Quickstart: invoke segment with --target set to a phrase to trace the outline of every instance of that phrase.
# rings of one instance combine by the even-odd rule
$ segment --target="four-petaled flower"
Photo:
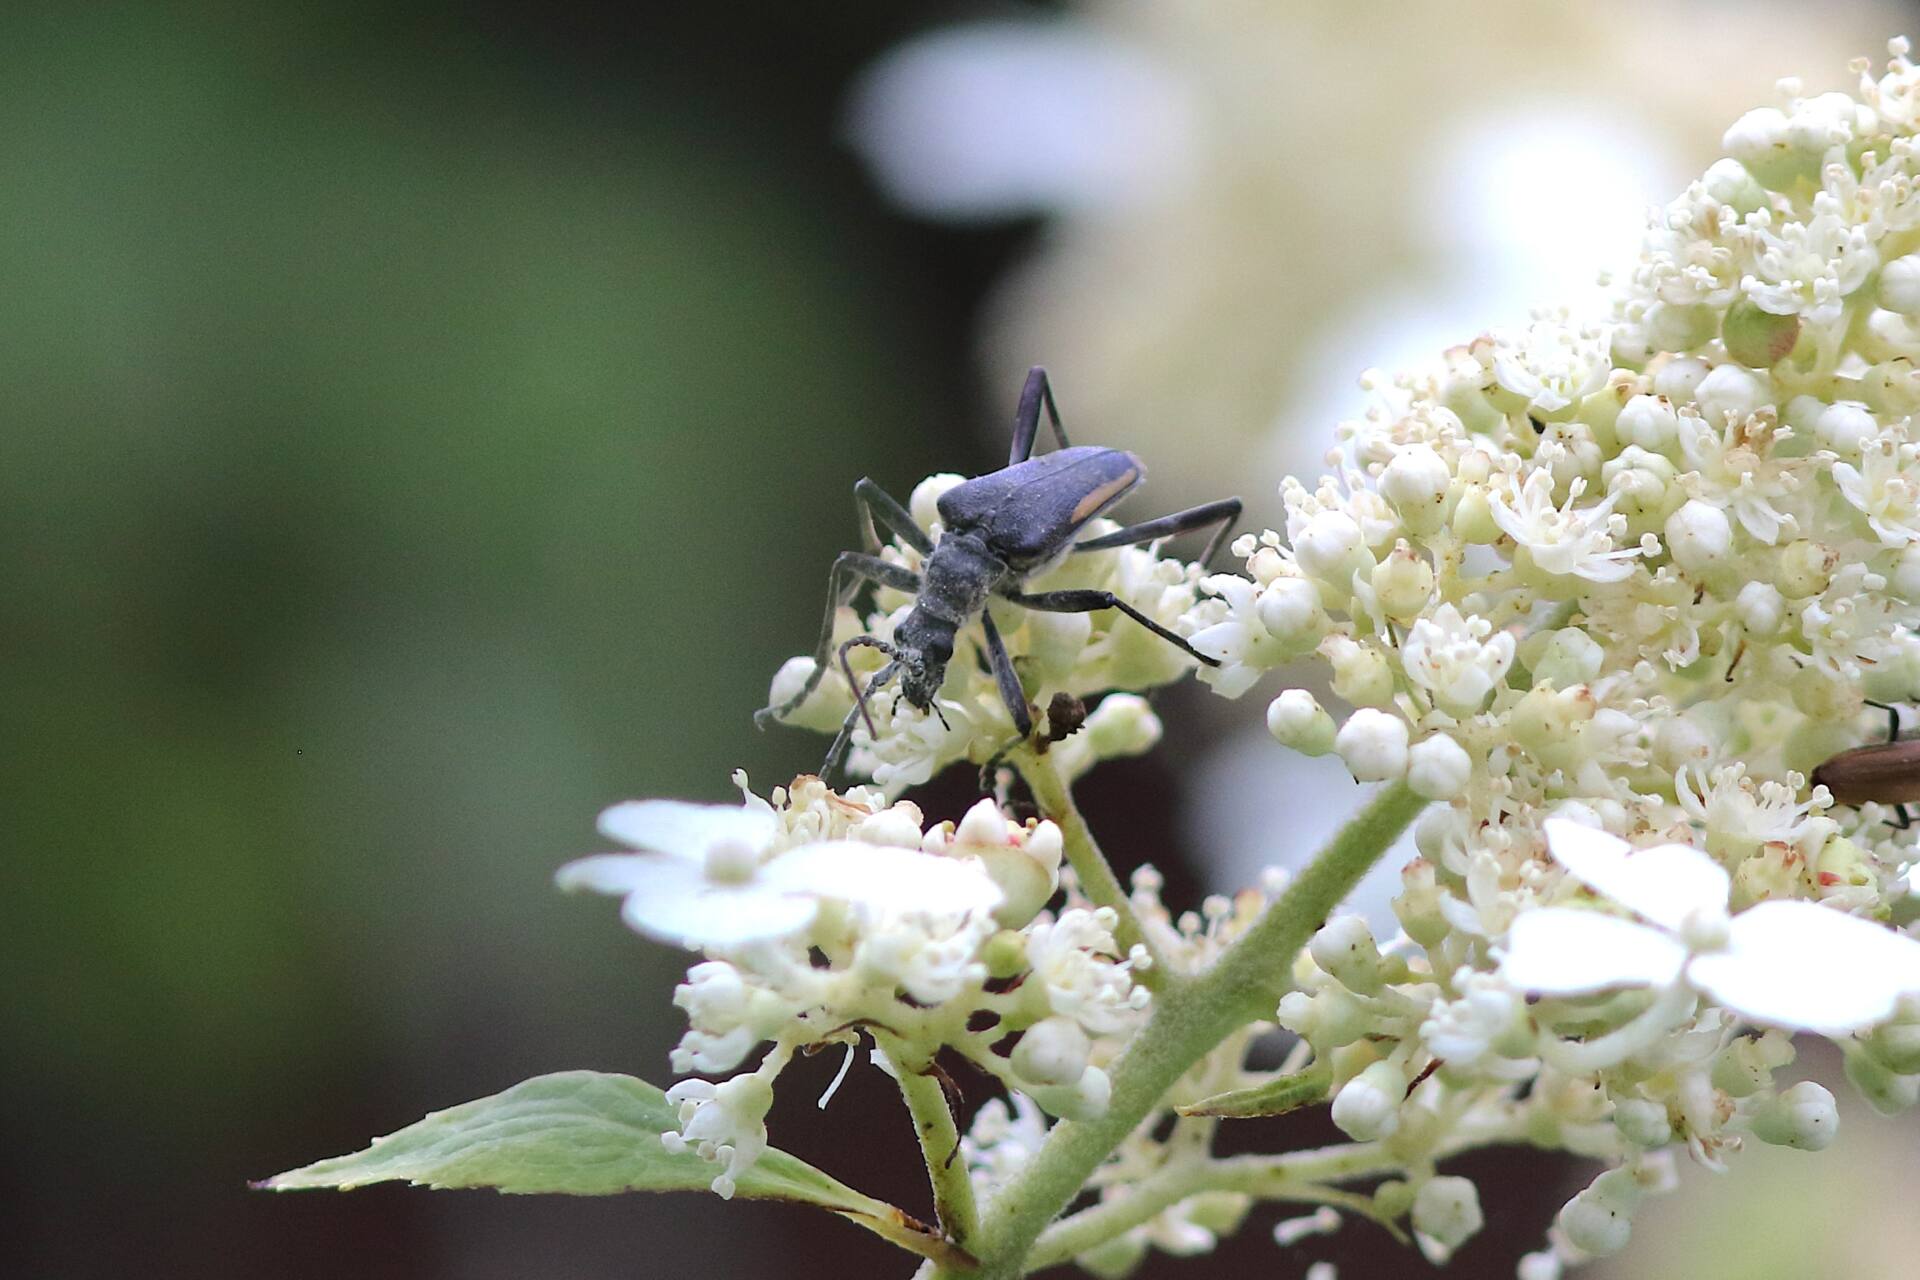
[[[1704,852],[1687,845],[1671,844],[1636,850],[1615,836],[1565,819],[1545,823],[1551,854],[1570,874],[1609,901],[1634,912],[1648,923],[1575,907],[1540,907],[1520,913],[1509,932],[1502,972],[1517,988],[1544,995],[1583,995],[1620,987],[1670,988],[1682,983],[1754,1022],[1829,1035],[1851,1033],[1889,1018],[1902,994],[1920,992],[1920,940],[1811,901],[1768,900],[1728,918],[1730,876]]]
[[[619,803],[599,815],[600,834],[645,852],[595,855],[566,864],[555,877],[560,888],[623,895],[622,918],[637,933],[690,949],[722,949],[795,935],[813,923],[822,901],[837,901],[884,915],[909,914],[950,917],[992,910],[1004,896],[981,862],[854,840],[815,841],[769,855],[778,821],[770,809],[650,800]]]

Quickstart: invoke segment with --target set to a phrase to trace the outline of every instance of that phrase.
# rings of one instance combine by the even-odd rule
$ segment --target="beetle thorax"
[[[990,594],[1008,575],[1008,565],[989,551],[981,540],[969,533],[946,533],[923,564],[922,586],[916,601],[916,609],[959,626],[980,612]]]

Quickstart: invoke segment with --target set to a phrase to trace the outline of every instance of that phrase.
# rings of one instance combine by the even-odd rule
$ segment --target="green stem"
[[[965,1161],[957,1153],[960,1136],[943,1087],[935,1075],[913,1070],[912,1053],[891,1037],[876,1031],[876,1038],[898,1074],[900,1090],[912,1117],[930,1179],[937,1221],[949,1241],[969,1251],[979,1226],[974,1192]]]
[[[1192,1065],[1248,1021],[1269,1017],[1288,985],[1292,960],[1331,912],[1426,804],[1401,782],[1383,789],[1286,889],[1261,918],[1206,971],[1179,984],[1178,998],[1155,1000],[1151,1017],[1112,1066],[1112,1096],[1107,1111],[1096,1120],[1059,1122],[1030,1161],[997,1194],[970,1251],[979,1259],[981,1280],[1012,1280],[1025,1272],[1025,1259],[1039,1234],[1083,1188],[1090,1174],[1164,1099],[1168,1091]]]
[[[1144,946],[1152,962],[1143,970],[1134,971],[1135,980],[1157,994],[1176,978],[1145,932],[1127,894],[1098,845],[1051,757],[1023,748],[1009,755],[1009,760],[1021,774],[1042,813],[1062,830],[1065,857],[1077,876],[1081,893],[1097,906],[1111,908],[1119,918],[1113,934],[1123,953],[1137,945]]]
[[[1025,1266],[1030,1272],[1065,1262],[1145,1222],[1163,1210],[1191,1196],[1210,1191],[1240,1192],[1264,1200],[1330,1203],[1377,1218],[1370,1199],[1336,1191],[1328,1185],[1398,1173],[1406,1164],[1405,1156],[1378,1142],[1333,1145],[1318,1149],[1271,1155],[1251,1155],[1165,1166],[1133,1187],[1125,1197],[1108,1201],[1052,1225],[1037,1240]],[[1428,1158],[1436,1161],[1469,1149],[1517,1141],[1522,1135],[1521,1121],[1514,1119],[1496,1126],[1456,1133]]]

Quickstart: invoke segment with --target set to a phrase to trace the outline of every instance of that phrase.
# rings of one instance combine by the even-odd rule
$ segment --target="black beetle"
[[[1880,703],[1867,704],[1889,712],[1889,736],[1886,742],[1859,746],[1841,752],[1818,765],[1812,772],[1812,785],[1826,787],[1837,803],[1853,806],[1869,803],[1893,805],[1899,820],[1892,824],[1904,830],[1913,822],[1905,806],[1920,801],[1920,740],[1899,741],[1899,715],[1893,707]]]
[[[795,696],[755,713],[761,727],[792,712],[815,689],[827,670],[836,610],[851,600],[863,580],[914,594],[914,607],[895,629],[890,643],[865,634],[840,645],[840,661],[857,699],[829,752],[822,772],[830,770],[850,736],[856,717],[867,717],[866,700],[897,674],[901,697],[921,711],[933,710],[959,628],[978,617],[995,681],[1022,739],[1032,732],[1032,717],[1018,675],[985,605],[994,596],[1031,609],[1059,612],[1121,611],[1204,664],[1219,665],[1176,634],[1104,590],[1076,589],[1027,594],[1020,589],[1027,579],[1055,566],[1069,554],[1141,543],[1218,524],[1200,561],[1208,562],[1232,530],[1243,506],[1238,498],[1222,499],[1080,542],[1073,541],[1080,529],[1135,487],[1145,475],[1141,461],[1130,452],[1095,446],[1069,447],[1044,368],[1030,370],[1018,405],[1008,466],[953,487],[937,501],[943,531],[936,544],[916,523],[906,508],[867,477],[854,486],[866,546],[879,550],[875,523],[926,557],[920,574],[868,553],[843,551],[834,563],[813,672]],[[846,651],[861,645],[879,648],[890,660],[863,689],[853,678]],[[1032,457],[1043,407],[1060,447],[1051,454]]]

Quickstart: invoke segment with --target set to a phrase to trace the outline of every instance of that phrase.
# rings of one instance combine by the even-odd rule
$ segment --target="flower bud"
[[[1320,651],[1331,667],[1333,692],[1350,703],[1363,708],[1386,706],[1391,703],[1395,689],[1393,671],[1384,655],[1374,645],[1361,643],[1343,635],[1332,635],[1321,644]]]
[[[1428,1179],[1416,1192],[1411,1211],[1411,1224],[1420,1238],[1423,1253],[1436,1264],[1442,1263],[1462,1244],[1481,1230],[1484,1220],[1474,1183],[1465,1177],[1440,1176]]]
[[[1646,339],[1656,349],[1666,351],[1685,351],[1702,345],[1714,335],[1716,315],[1713,309],[1702,304],[1680,304],[1658,301],[1648,307],[1643,321]]]
[[[1466,750],[1445,733],[1434,733],[1412,746],[1408,754],[1407,782],[1417,795],[1430,800],[1451,801],[1465,791],[1472,777],[1472,761]]]
[[[1535,681],[1563,689],[1588,683],[1601,672],[1605,656],[1603,647],[1585,631],[1577,627],[1566,627],[1541,633],[1531,638],[1529,668]]]
[[[1667,717],[1660,721],[1655,731],[1652,745],[1654,762],[1664,772],[1670,775],[1680,769],[1703,765],[1713,757],[1715,740],[1696,720],[1684,715]]]
[[[1516,1280],[1562,1280],[1564,1268],[1558,1254],[1549,1249],[1523,1255],[1516,1267]]]
[[[853,705],[853,697],[842,679],[829,677],[823,679],[799,706],[782,718],[782,723],[825,733],[836,732]],[[773,677],[768,694],[768,706],[781,706],[798,692],[817,667],[812,657],[796,656],[784,662]]]
[[[1742,214],[1753,212],[1766,204],[1766,191],[1737,159],[1722,158],[1709,167],[1700,180],[1702,186],[1710,197]]]
[[[1593,717],[1595,707],[1593,698],[1584,685],[1562,690],[1541,686],[1530,690],[1515,706],[1509,717],[1509,729],[1515,741],[1537,757],[1546,758],[1563,753],[1574,743],[1576,727]]]
[[[1726,562],[1731,553],[1733,537],[1731,524],[1723,510],[1697,499],[1687,502],[1666,521],[1665,541],[1676,564],[1689,572],[1702,573],[1718,567]]]
[[[1423,857],[1409,862],[1402,870],[1403,891],[1390,902],[1391,909],[1408,936],[1423,947],[1432,948],[1447,936],[1451,927],[1441,909],[1441,892],[1433,864]]]
[[[1557,1216],[1557,1223],[1569,1242],[1587,1255],[1604,1256],[1617,1252],[1627,1244],[1631,1234],[1631,1214],[1640,1201],[1643,1192],[1629,1170],[1617,1168],[1605,1171],[1565,1205]]]
[[[1092,633],[1092,615],[1081,613],[1059,613],[1013,610],[1021,617],[1015,618],[995,613],[995,621],[1005,631],[1024,623],[1026,646],[1024,663],[1033,685],[1065,683],[1090,640]]]
[[[1800,538],[1788,544],[1776,555],[1774,585],[1790,600],[1804,599],[1820,594],[1830,583],[1838,562],[1838,556],[1831,548]]]
[[[978,859],[1005,896],[994,910],[994,920],[1004,928],[1017,929],[1030,921],[1057,889],[1064,844],[1058,826],[1044,821],[1030,831],[1011,825],[991,798],[984,798],[968,810],[953,835],[948,852],[953,857]]]
[[[1713,1085],[1729,1097],[1737,1099],[1749,1097],[1771,1086],[1772,1063],[1768,1061],[1759,1040],[1743,1037],[1732,1042],[1714,1059],[1710,1075]]]
[[[1752,581],[1742,587],[1735,600],[1735,613],[1749,633],[1758,637],[1770,637],[1778,633],[1785,620],[1786,604],[1784,596],[1770,582]]]
[[[1087,1069],[1091,1050],[1091,1041],[1079,1024],[1065,1017],[1053,1016],[1042,1020],[1026,1030],[1012,1052],[1010,1061],[1014,1071],[1022,1080],[1039,1085],[1070,1085],[1076,1083]]]
[[[1799,136],[1787,114],[1775,107],[1762,107],[1744,113],[1723,135],[1722,145],[1729,155],[1746,169],[1758,183],[1776,190],[1792,184],[1795,179],[1809,173],[1818,162],[1818,156],[1794,145]]]
[[[1464,489],[1454,508],[1450,523],[1453,533],[1464,542],[1471,545],[1492,545],[1504,535],[1494,517],[1488,491],[1485,485],[1474,485]]]
[[[980,954],[980,959],[992,979],[1008,979],[1027,969],[1025,937],[1017,931],[1002,929],[988,939]]]
[[[1884,1115],[1894,1115],[1913,1107],[1920,1098],[1920,1074],[1897,1073],[1879,1062],[1855,1041],[1844,1046],[1846,1076],[1861,1095],[1875,1110]]]
[[[1903,1074],[1920,1074],[1920,1018],[1915,1015],[1920,1012],[1920,1002],[1909,996],[1903,997],[1894,1018],[1876,1027],[1863,1041],[1862,1047],[1882,1066],[1892,1072]]]
[[[1377,489],[1393,508],[1409,532],[1422,536],[1436,531],[1445,523],[1445,506],[1452,478],[1447,464],[1435,450],[1425,444],[1414,444],[1397,451],[1381,473]]]
[[[1331,625],[1316,586],[1305,578],[1287,576],[1276,578],[1260,592],[1255,605],[1257,616],[1270,635],[1290,654],[1296,655],[1310,651],[1327,633]]]
[[[1878,288],[1878,304],[1887,310],[1906,316],[1920,315],[1920,254],[1909,254],[1886,263],[1881,269]]]
[[[1111,1080],[1100,1067],[1088,1066],[1075,1083],[1066,1085],[1037,1085],[1023,1090],[1044,1110],[1060,1119],[1085,1121],[1096,1119],[1105,1113],[1111,1096]]]
[[[1673,1134],[1666,1107],[1653,1101],[1635,1098],[1627,1098],[1616,1101],[1612,1119],[1617,1130],[1630,1142],[1640,1147],[1650,1149],[1663,1147],[1672,1140]]]
[[[1376,564],[1371,575],[1371,585],[1388,618],[1404,621],[1420,613],[1431,600],[1435,578],[1432,566],[1424,556],[1416,554],[1403,539],[1385,559]]]
[[[1356,780],[1361,782],[1397,780],[1406,773],[1409,755],[1408,744],[1409,732],[1405,721],[1396,715],[1363,706],[1351,715],[1336,735],[1334,748]]]
[[[1343,597],[1349,589],[1354,572],[1368,572],[1372,566],[1372,558],[1367,550],[1361,529],[1352,517],[1343,512],[1328,510],[1314,514],[1300,530],[1293,543],[1296,560],[1305,573]]]
[[[1162,731],[1159,719],[1144,697],[1127,693],[1113,693],[1104,698],[1088,716],[1078,737],[1087,742],[1094,756],[1102,760],[1141,755],[1151,749],[1160,739]]]
[[[1615,422],[1616,434],[1623,445],[1635,446],[1654,454],[1672,453],[1677,446],[1678,415],[1671,401],[1662,396],[1640,394],[1632,397],[1622,408]]]
[[[944,495],[966,481],[966,477],[952,473],[939,473],[928,477],[915,486],[910,495],[908,505],[909,511],[915,522],[926,531],[941,523],[937,504]]]
[[[1307,1040],[1318,1053],[1327,1053],[1355,1042],[1374,1031],[1375,1018],[1371,1006],[1343,988],[1330,985],[1312,994],[1299,990],[1289,992],[1277,1005],[1275,1022]]]
[[[1881,426],[1870,410],[1862,403],[1855,401],[1840,401],[1824,407],[1814,421],[1813,432],[1820,445],[1847,458],[1859,458],[1863,445],[1878,435]]]
[[[1743,297],[1730,307],[1722,323],[1722,337],[1729,355],[1741,364],[1755,369],[1769,368],[1787,357],[1795,347],[1802,328],[1801,317],[1796,314],[1780,315],[1769,312]]]
[[[1356,1141],[1372,1141],[1390,1136],[1399,1126],[1399,1108],[1406,1095],[1407,1081],[1403,1072],[1389,1061],[1383,1060],[1372,1064],[1340,1088],[1331,1105],[1331,1117],[1336,1126]]]
[[[1658,370],[1653,379],[1654,392],[1676,405],[1691,402],[1694,398],[1695,390],[1708,374],[1710,367],[1705,361],[1695,358],[1670,360]]]
[[[1810,1151],[1824,1150],[1833,1140],[1838,1130],[1838,1117],[1834,1096],[1826,1089],[1813,1081],[1800,1081],[1767,1102],[1754,1117],[1753,1131],[1762,1141],[1775,1145]]]
[[[1338,915],[1329,920],[1311,939],[1308,949],[1316,964],[1348,989],[1362,995],[1377,994],[1384,982],[1381,958],[1368,925],[1362,917],[1355,915]]]
[[[1322,756],[1334,748],[1337,727],[1331,716],[1323,709],[1311,693],[1304,689],[1288,689],[1271,702],[1267,711],[1266,722],[1272,736],[1283,745],[1308,756]]]

